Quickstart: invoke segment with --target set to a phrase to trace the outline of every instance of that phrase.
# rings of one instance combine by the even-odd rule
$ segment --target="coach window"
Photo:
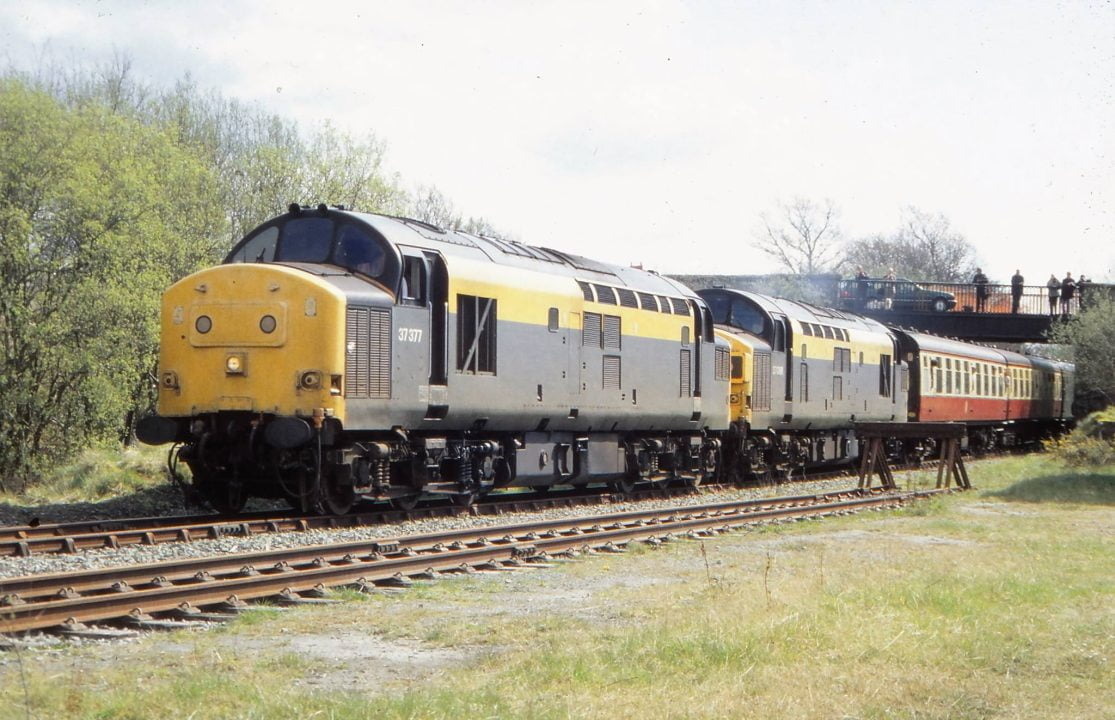
[[[971,376],[970,365],[968,361],[963,361],[963,393],[966,395],[970,394],[970,380]]]

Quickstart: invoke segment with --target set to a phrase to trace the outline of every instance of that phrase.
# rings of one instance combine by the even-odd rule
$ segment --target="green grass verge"
[[[19,494],[0,494],[0,502],[23,505],[31,504],[104,501],[166,485],[168,481],[165,468],[167,448],[138,445],[130,447],[89,448],[73,461],[48,471],[40,481]]]

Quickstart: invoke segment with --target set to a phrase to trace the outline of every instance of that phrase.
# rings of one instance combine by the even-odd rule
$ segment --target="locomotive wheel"
[[[421,495],[419,492],[414,494],[393,497],[389,499],[390,504],[394,509],[408,512],[414,509],[418,505]]]
[[[195,479],[195,488],[202,499],[216,511],[223,514],[236,514],[242,511],[246,503],[247,495],[239,483],[223,483],[210,480],[205,480],[199,483]]]
[[[633,492],[635,487],[635,479],[626,476],[624,477],[609,481],[608,486],[611,491],[620,494],[629,494]]]
[[[452,502],[455,506],[463,508],[469,508],[474,504],[480,494],[475,491],[468,491],[466,492],[461,492],[450,496]]]
[[[348,513],[352,508],[356,499],[354,488],[350,482],[343,482],[331,475],[321,480],[319,507],[323,514],[343,515]]]

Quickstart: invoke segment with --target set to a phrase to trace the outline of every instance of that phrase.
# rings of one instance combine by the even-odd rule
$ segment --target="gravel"
[[[0,562],[0,578],[135,565],[209,556],[255,552],[311,545],[382,539],[460,529],[498,526],[548,519],[555,519],[662,507],[685,506],[777,496],[819,494],[855,487],[856,478],[841,477],[831,479],[743,489],[703,488],[699,494],[668,499],[633,502],[617,502],[600,506],[584,506],[490,516],[461,516],[418,520],[358,528],[268,534],[146,546],[142,545],[128,546],[118,549],[91,549],[72,554],[3,558]],[[183,510],[168,510],[165,514],[180,514]],[[87,519],[80,516],[71,519]]]

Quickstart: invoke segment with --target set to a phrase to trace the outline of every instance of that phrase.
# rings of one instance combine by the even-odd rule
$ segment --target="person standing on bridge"
[[[1023,294],[1024,278],[1021,274],[1019,269],[1016,269],[1016,273],[1012,276],[1011,280],[1012,314],[1018,314],[1022,295]]]
[[[896,295],[896,277],[894,268],[889,268],[887,273],[884,278],[885,282],[883,290],[884,294],[884,303],[886,311],[893,308],[894,299]]]
[[[981,268],[977,267],[975,274],[973,275],[972,282],[976,287],[976,295],[977,303],[976,310],[979,314],[985,312],[988,295],[988,277],[983,273]]]
[[[1071,272],[1067,272],[1066,277],[1062,280],[1061,287],[1061,313],[1065,316],[1070,315],[1072,303],[1076,288],[1076,284],[1072,277]]]
[[[1050,311],[1050,317],[1054,316],[1056,313],[1057,302],[1060,295],[1061,283],[1052,272],[1050,278],[1047,283]]]

